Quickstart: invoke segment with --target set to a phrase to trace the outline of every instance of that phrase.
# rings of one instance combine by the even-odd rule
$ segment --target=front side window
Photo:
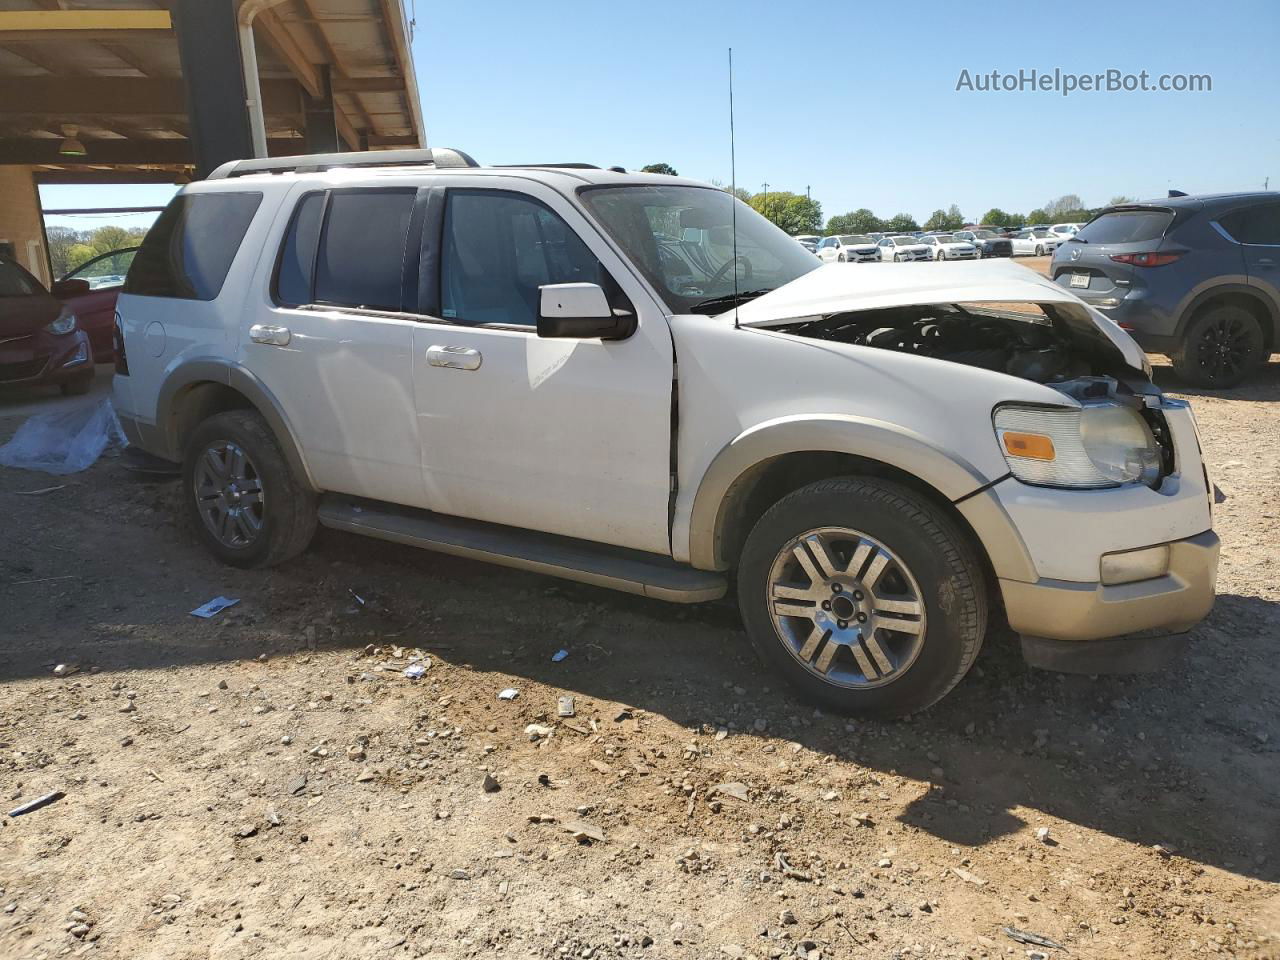
[[[82,279],[88,282],[91,290],[112,288],[121,286],[136,253],[136,248],[127,248],[108,253],[90,260],[67,275],[64,279]]]
[[[181,194],[173,199],[156,220],[132,260],[123,287],[124,293],[133,295],[209,301],[218,297],[234,258],[262,199],[262,193],[211,192]]]
[[[551,210],[529,197],[502,191],[450,190],[444,219],[441,267],[441,305],[443,318],[472,326],[491,324],[536,326],[539,310],[539,286],[566,283],[596,283],[610,293],[612,284],[601,264],[573,229]]]
[[[701,187],[630,185],[584,188],[579,191],[585,207],[656,290],[673,313],[721,314],[738,303],[771,291],[819,267],[820,262],[775,225],[722,190]]]

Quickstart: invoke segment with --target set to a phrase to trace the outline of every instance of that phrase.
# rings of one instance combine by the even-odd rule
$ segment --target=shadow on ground
[[[1197,861],[1271,881],[1280,880],[1280,820],[1274,801],[1280,728],[1270,703],[1278,680],[1273,648],[1280,631],[1280,605],[1248,596],[1222,595],[1184,662],[1163,673],[1131,677],[1080,677],[1035,672],[1024,666],[1010,637],[995,630],[971,675],[944,701],[923,715],[896,723],[855,722],[818,715],[762,669],[744,638],[732,603],[679,607],[323,530],[309,553],[280,570],[239,571],[217,565],[184,528],[169,521],[173,484],[135,485],[122,507],[109,496],[128,480],[99,476],[120,466],[102,463],[74,496],[28,503],[11,491],[39,484],[7,474],[0,478],[0,502],[24,532],[0,560],[0,683],[48,675],[56,661],[73,661],[105,671],[145,670],[240,659],[303,650],[306,624],[331,623],[320,644],[354,649],[382,641],[422,647],[456,666],[494,674],[491,686],[538,684],[651,712],[693,729],[708,724],[750,731],[758,718],[767,722],[769,735],[866,767],[936,784],[901,816],[904,821],[957,845],[977,845],[1017,829],[1039,811],[1148,847],[1159,844]],[[196,621],[187,611],[217,594],[242,597],[242,604],[213,621]],[[549,659],[562,646],[571,656],[559,664]]]

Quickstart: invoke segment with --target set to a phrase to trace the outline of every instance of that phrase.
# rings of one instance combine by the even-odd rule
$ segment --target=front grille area
[[[11,363],[0,363],[0,381],[15,381],[29,379],[37,376],[42,372],[48,361],[48,354],[29,360]]]

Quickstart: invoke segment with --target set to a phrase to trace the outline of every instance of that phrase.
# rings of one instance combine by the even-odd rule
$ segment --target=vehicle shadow
[[[24,590],[60,590],[62,584],[37,582],[51,570],[13,568],[0,584],[0,607],[10,612],[0,633],[0,685],[20,677],[47,677],[54,663],[71,660],[104,671],[161,669],[306,650],[307,624],[323,623],[317,643],[354,651],[372,642],[421,647],[453,667],[482,673],[484,687],[522,687],[525,711],[563,691],[577,695],[585,712],[599,700],[601,722],[612,723],[618,702],[693,730],[719,728],[790,744],[854,764],[829,768],[852,789],[869,770],[932,785],[897,818],[957,846],[978,846],[1022,828],[1043,811],[1084,828],[1076,843],[1093,830],[1272,882],[1280,880],[1280,817],[1274,805],[1280,720],[1271,708],[1280,673],[1273,649],[1280,630],[1280,604],[1253,597],[1224,594],[1182,663],[1162,673],[1123,677],[1064,676],[1025,667],[1011,636],[994,630],[974,670],[945,700],[923,714],[898,722],[865,722],[818,714],[761,666],[743,635],[733,603],[676,606],[323,530],[307,555],[275,571],[240,571],[220,566],[180,527],[160,520],[142,534],[127,531],[117,553],[58,593],[58,617],[83,628],[58,630]],[[183,556],[181,571],[158,568],[142,580],[120,577],[118,556],[165,554]],[[219,593],[242,598],[242,604],[207,622],[188,616],[188,610]],[[159,515],[174,486],[156,484],[147,513]],[[550,659],[559,648],[570,653],[561,663]]]
[[[1241,386],[1225,389],[1208,389],[1195,387],[1183,381],[1174,371],[1171,365],[1157,362],[1153,367],[1154,382],[1163,389],[1181,396],[1194,398],[1199,397],[1227,400],[1239,400],[1263,402],[1280,402],[1280,353],[1272,356],[1271,361],[1261,366]]]

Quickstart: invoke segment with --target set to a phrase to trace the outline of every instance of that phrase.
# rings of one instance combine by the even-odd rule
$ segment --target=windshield
[[[903,245],[904,244],[908,245],[919,244],[920,240],[917,238],[909,236],[894,236],[892,239],[895,244]]]
[[[724,191],[708,187],[634,185],[584,188],[580,192],[582,203],[654,287],[674,313],[702,312],[713,315],[727,311],[733,304],[706,302],[733,296],[735,292],[758,294],[771,291],[819,267],[821,262],[765,218]],[[737,263],[734,258],[733,212],[736,204]]]
[[[1102,214],[1077,231],[1075,238],[1085,242],[1097,244],[1111,244],[1149,241],[1161,237],[1173,219],[1172,211],[1157,209],[1119,211]]]
[[[1034,236],[1038,238],[1045,238],[1049,236],[1049,230],[1046,228],[1039,228],[1031,231]]]
[[[870,244],[874,242],[868,237],[859,235],[840,236],[840,242],[845,245]]]
[[[935,235],[933,239],[935,243],[943,244],[959,242],[955,236],[943,234],[945,235]]]

